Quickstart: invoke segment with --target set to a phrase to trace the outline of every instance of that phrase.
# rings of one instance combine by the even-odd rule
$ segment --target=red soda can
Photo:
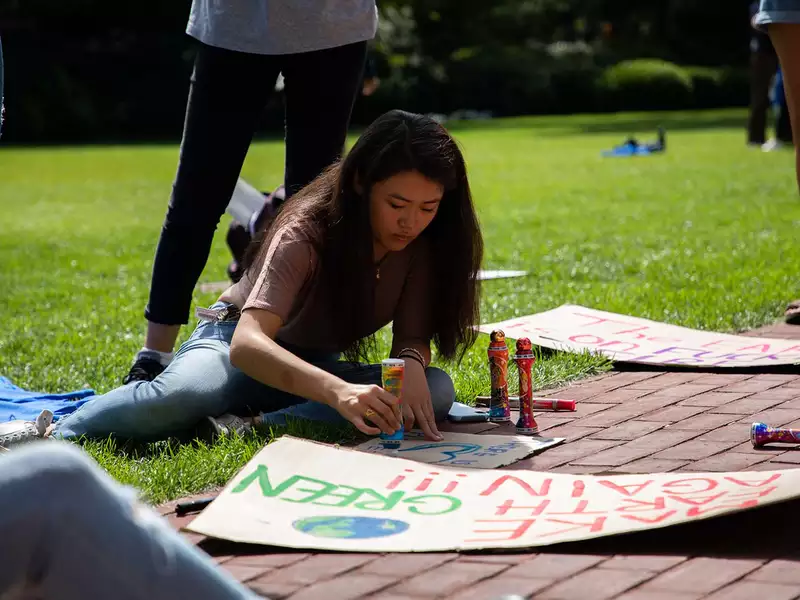
[[[519,390],[520,412],[516,427],[517,433],[523,435],[537,435],[540,431],[534,418],[533,409],[531,371],[536,358],[533,354],[531,341],[527,338],[519,338],[516,344],[516,354],[514,358],[519,374]]]
[[[489,422],[510,422],[511,416],[507,382],[509,351],[506,344],[504,332],[499,329],[490,333],[490,342],[488,350],[488,356],[491,379],[491,394],[489,404]]]

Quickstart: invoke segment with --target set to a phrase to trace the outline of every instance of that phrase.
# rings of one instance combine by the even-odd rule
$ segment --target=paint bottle
[[[491,331],[488,355],[491,379],[491,392],[489,404],[489,422],[507,422],[511,421],[511,415],[507,382],[509,351],[506,344],[504,332],[500,330]]]
[[[562,411],[576,411],[576,402],[572,400],[552,399],[546,398],[539,398],[532,401],[534,411],[535,410]]]
[[[800,444],[800,429],[795,429],[771,427],[763,423],[757,422],[752,424],[750,436],[751,442],[754,448],[760,447],[770,443],[779,443]]]
[[[538,435],[539,429],[534,417],[533,411],[531,374],[532,366],[535,360],[530,339],[526,338],[519,338],[516,344],[516,354],[514,358],[519,376],[519,387],[520,409],[519,418],[516,425],[516,433],[523,435]]]
[[[405,362],[401,359],[384,359],[381,364],[382,386],[385,390],[395,396],[400,402],[393,407],[398,417],[401,426],[392,434],[386,434],[382,432],[380,436],[382,446],[387,449],[398,449],[404,438],[404,430],[402,406],[402,391],[403,387]]]

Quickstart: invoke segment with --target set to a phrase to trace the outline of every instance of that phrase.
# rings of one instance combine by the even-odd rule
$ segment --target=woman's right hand
[[[399,402],[397,398],[379,386],[374,385],[351,384],[347,383],[337,395],[337,399],[334,408],[346,419],[352,423],[362,432],[369,435],[377,435],[381,433],[391,434],[401,427],[396,408]],[[374,423],[377,427],[370,427],[365,420]]]

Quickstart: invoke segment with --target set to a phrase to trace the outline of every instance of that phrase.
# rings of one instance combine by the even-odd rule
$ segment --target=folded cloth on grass
[[[87,402],[89,398],[95,395],[94,389],[87,389],[57,394],[29,391],[23,389],[13,384],[8,378],[0,376],[0,423],[16,419],[34,421],[42,411],[46,409],[52,411],[54,415],[54,420],[71,413]]]

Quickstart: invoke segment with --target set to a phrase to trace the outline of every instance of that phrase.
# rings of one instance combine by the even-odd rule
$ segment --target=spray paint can
[[[507,383],[509,352],[505,339],[505,335],[502,330],[491,331],[488,355],[491,379],[491,392],[489,404],[489,422],[507,422],[511,421],[511,415]]]
[[[519,418],[516,425],[517,433],[523,435],[537,435],[540,431],[534,418],[532,396],[531,370],[536,358],[533,354],[531,341],[527,338],[519,338],[516,344],[516,354],[514,358],[519,376],[519,387],[520,409]]]
[[[395,396],[401,402],[393,407],[398,417],[401,426],[392,434],[386,434],[382,432],[380,436],[382,446],[387,449],[395,449],[399,448],[404,438],[404,430],[402,404],[402,394],[404,375],[405,362],[401,359],[384,359],[381,364],[382,386],[385,390]]]
[[[772,427],[760,422],[752,423],[750,436],[753,447],[756,448],[772,443],[779,443],[800,444],[800,429],[796,429]]]

